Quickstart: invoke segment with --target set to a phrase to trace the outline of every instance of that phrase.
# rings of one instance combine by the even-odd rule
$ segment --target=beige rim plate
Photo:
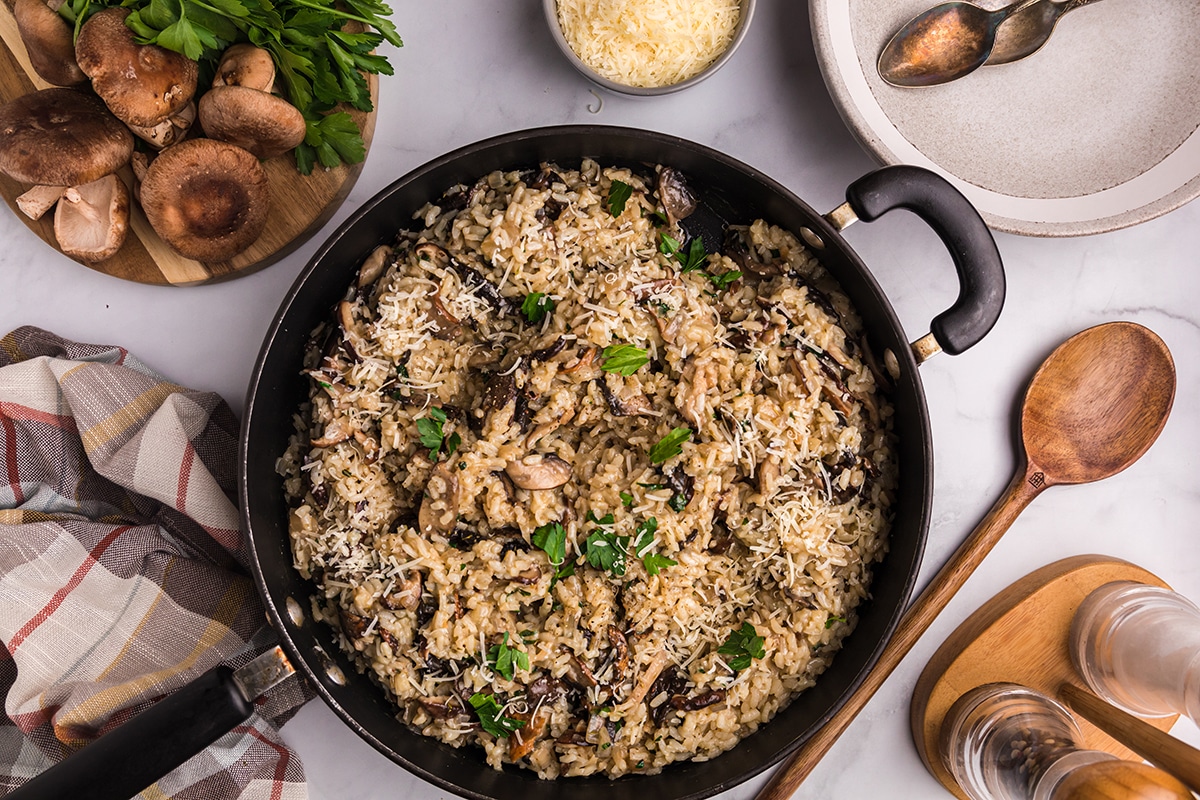
[[[1151,6],[1132,0],[1099,1],[1065,14],[1044,49],[1019,63],[984,68],[955,82],[925,89],[898,89],[879,79],[874,61],[891,34],[911,17],[934,4],[933,0],[813,0],[810,8],[817,55],[826,82],[840,113],[866,149],[883,163],[909,163],[931,168],[947,177],[975,204],[991,228],[1033,236],[1068,236],[1092,234],[1133,225],[1171,211],[1200,193],[1200,29],[1196,24],[1196,0],[1156,0]],[[1006,0],[978,0],[981,7],[996,8]]]

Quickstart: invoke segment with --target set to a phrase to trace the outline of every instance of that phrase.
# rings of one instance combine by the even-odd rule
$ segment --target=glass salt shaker
[[[1102,585],[1086,598],[1074,616],[1070,641],[1071,656],[1079,673],[1097,696],[1134,714],[1148,717],[1184,714],[1200,725],[1200,611],[1195,604],[1173,591],[1134,582],[1123,581]]]
[[[940,753],[943,763],[961,788],[973,800],[1050,800],[1059,783],[1077,769],[1102,761],[1117,760],[1112,754],[1082,748],[1083,734],[1071,713],[1056,701],[1034,690],[1012,683],[995,683],[981,686],[962,695],[948,711],[940,731]]]

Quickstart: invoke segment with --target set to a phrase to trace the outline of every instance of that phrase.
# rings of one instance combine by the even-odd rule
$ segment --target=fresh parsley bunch
[[[384,41],[398,47],[403,44],[390,18],[391,8],[378,0],[250,0],[67,0],[58,11],[78,30],[91,14],[115,5],[132,9],[126,23],[140,44],[155,44],[203,63],[215,63],[227,46],[247,41],[271,52],[285,96],[305,117],[307,128],[305,141],[294,150],[297,170],[308,175],[317,162],[327,168],[362,162],[367,151],[357,124],[346,112],[333,110],[340,102],[364,112],[374,109],[364,73],[391,75],[394,71],[386,57],[372,52]]]

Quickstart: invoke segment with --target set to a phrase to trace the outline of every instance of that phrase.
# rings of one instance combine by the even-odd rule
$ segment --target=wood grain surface
[[[297,173],[290,153],[264,162],[272,197],[270,215],[264,232],[250,248],[224,263],[204,263],[184,258],[170,250],[153,231],[136,203],[131,204],[130,232],[122,249],[113,257],[100,263],[84,265],[117,278],[143,283],[185,286],[231,279],[264,268],[289,254],[325,224],[348,194],[362,169],[362,164],[326,170],[317,167],[309,177]],[[7,0],[0,9],[0,104],[48,85],[32,70]],[[0,192],[11,211],[55,251],[61,258],[53,232],[53,212],[48,212],[41,220],[33,221],[18,210],[14,200],[29,187],[0,174]],[[362,131],[364,141],[369,148],[374,132],[376,114],[347,109]],[[377,102],[378,77],[367,75],[373,101]],[[128,166],[118,174],[132,188],[134,178]]]
[[[947,790],[962,800],[967,798],[939,759],[938,742],[940,727],[950,706],[965,692],[988,683],[1010,681],[1054,697],[1062,683],[1083,684],[1071,662],[1068,646],[1070,626],[1076,609],[1092,590],[1112,581],[1125,580],[1170,588],[1154,574],[1127,562],[1096,555],[1084,555],[1061,560],[1033,572],[997,594],[963,622],[930,658],[914,689],[910,710],[910,722],[917,750],[927,768]],[[1133,752],[1076,713],[1088,748],[1106,751],[1126,760],[1141,760]],[[1168,730],[1177,718],[1173,716],[1148,721],[1160,730]]]

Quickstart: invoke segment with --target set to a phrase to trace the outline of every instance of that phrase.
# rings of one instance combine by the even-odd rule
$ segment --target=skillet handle
[[[49,769],[41,773],[6,796],[10,800],[49,800],[53,798],[71,798],[75,800],[129,800],[250,717],[254,706],[242,696],[229,668],[221,666],[211,670]]]
[[[961,353],[979,342],[991,329],[999,318],[1005,298],[1005,276],[1000,254],[990,231],[973,205],[949,182],[929,170],[909,165],[896,165],[882,168],[866,175],[849,186],[846,193],[848,203],[858,217],[869,223],[895,208],[904,208],[915,213],[932,228],[946,246],[953,260],[960,282],[960,294],[951,307],[934,318],[930,326],[932,335],[941,349],[953,355]]]

